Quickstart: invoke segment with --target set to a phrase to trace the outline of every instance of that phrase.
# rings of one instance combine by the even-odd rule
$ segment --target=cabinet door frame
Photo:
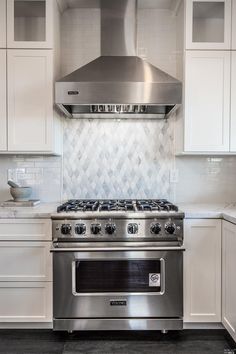
[[[7,149],[7,91],[7,60],[7,51],[4,49],[0,49],[0,151],[6,151]]]
[[[231,68],[230,51],[187,51],[185,59],[185,101],[184,105],[185,107],[185,122],[184,145],[184,152],[229,152],[230,148],[230,94]],[[207,145],[199,143],[198,145],[192,143],[192,137],[191,133],[193,133],[192,122],[191,114],[192,104],[190,100],[190,93],[192,96],[192,90],[190,86],[192,85],[192,81],[190,78],[194,70],[191,66],[192,61],[196,58],[211,59],[222,59],[224,67],[223,83],[222,94],[223,92],[222,105],[222,126],[220,132],[222,135],[222,143],[214,145]],[[194,134],[198,135],[200,140],[201,135],[201,131],[194,130]],[[205,124],[201,128],[203,131],[206,127]]]
[[[53,151],[54,142],[53,131],[53,114],[54,116],[53,107],[53,50],[35,50],[13,49],[9,49],[7,52],[7,60],[8,72],[7,76],[8,80],[8,151],[13,152],[49,152]],[[45,77],[45,98],[46,102],[43,102],[45,109],[44,121],[44,141],[37,142],[36,137],[34,148],[31,142],[28,143],[26,138],[24,144],[16,142],[17,133],[20,134],[19,130],[16,134],[15,121],[16,121],[15,112],[16,112],[15,105],[16,100],[15,83],[18,80],[15,80],[15,59],[16,57],[28,58],[41,57],[45,59],[45,72],[41,74]],[[27,127],[23,127],[21,128],[27,131]],[[27,103],[25,98],[25,100],[25,106]],[[24,102],[20,104],[24,105]]]
[[[232,51],[231,54],[231,112],[230,131],[230,151],[232,152],[236,152],[236,51]]]
[[[7,24],[6,23],[7,12],[6,11],[6,0],[0,0],[0,48],[6,48],[6,33],[7,35],[6,28]]]
[[[200,323],[221,322],[221,219],[190,219],[185,221],[185,243],[186,251],[184,255],[184,322]],[[194,276],[193,271],[196,270],[196,265],[191,258],[191,251],[194,255],[195,250],[191,248],[191,233],[193,228],[201,230],[202,228],[207,230],[209,229],[210,236],[214,242],[209,242],[210,247],[215,247],[213,257],[211,260],[206,257],[202,262],[206,264],[211,261],[215,263],[211,264],[214,269],[214,289],[211,290],[215,297],[214,299],[209,299],[209,295],[206,288],[201,290],[206,291],[206,298],[210,301],[214,301],[215,309],[213,312],[205,312],[194,313],[192,309],[193,302],[197,303],[198,307],[205,306],[204,297],[198,296],[195,298],[192,292],[193,276]],[[200,269],[197,275],[206,273],[208,269]],[[206,243],[198,246],[205,251]]]
[[[14,0],[7,0],[7,47],[14,49],[22,48],[29,49],[53,49],[53,0],[45,0],[46,11],[45,32],[45,37],[46,35],[45,41],[15,41],[14,38]],[[25,0],[28,1],[36,1],[34,0]]]
[[[193,42],[192,39],[193,17],[193,4],[194,0],[186,0],[185,17],[185,22],[186,26],[185,31],[185,43],[186,49],[211,50],[229,50],[231,47],[231,0],[196,0],[199,2],[225,2],[225,7],[224,30],[224,36],[225,34],[224,42],[220,43],[214,42],[215,43],[207,42]]]

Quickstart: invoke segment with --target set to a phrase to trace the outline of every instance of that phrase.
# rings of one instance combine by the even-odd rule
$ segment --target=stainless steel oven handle
[[[160,295],[164,295],[165,291],[165,261],[162,257],[160,260],[161,264],[161,286]]]
[[[53,248],[49,251],[52,252],[70,252],[97,251],[144,251],[185,251],[185,248],[183,247],[139,247],[141,248],[135,247],[136,248],[128,247],[111,247],[103,248],[96,247],[87,248],[79,247],[77,248]]]

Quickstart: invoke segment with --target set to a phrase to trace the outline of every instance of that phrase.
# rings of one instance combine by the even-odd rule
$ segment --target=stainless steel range
[[[53,271],[54,281],[53,304],[54,329],[71,331],[78,330],[162,330],[183,329],[183,222],[184,214],[174,205],[163,199],[158,200],[71,200],[58,207],[58,213],[53,215]]]

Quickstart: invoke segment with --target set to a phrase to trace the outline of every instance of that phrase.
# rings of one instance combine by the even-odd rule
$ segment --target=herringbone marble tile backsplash
[[[172,199],[172,189],[169,176],[173,161],[173,129],[170,121],[146,120],[108,120],[104,119],[82,120],[72,120],[66,119],[64,125],[64,162],[63,195],[64,199],[73,198],[168,198]]]

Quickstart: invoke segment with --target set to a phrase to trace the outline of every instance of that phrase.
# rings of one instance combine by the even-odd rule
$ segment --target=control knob
[[[62,224],[61,229],[61,233],[64,235],[69,235],[71,232],[71,225],[69,224]]]
[[[128,223],[127,231],[128,229],[128,234],[137,234],[138,232],[138,224],[136,223],[130,223],[129,225]]]
[[[81,223],[80,224],[76,224],[75,227],[75,233],[79,235],[85,234],[86,230],[86,225]]]
[[[158,235],[161,231],[161,224],[159,223],[153,223],[152,225],[151,223],[150,230],[152,234],[154,234]]]
[[[91,224],[91,233],[96,235],[100,233],[101,231],[101,224]]]
[[[165,224],[165,229],[166,233],[170,234],[174,234],[174,233],[176,229],[176,226],[173,222],[169,222]]]
[[[106,233],[110,235],[114,233],[116,230],[116,225],[113,223],[108,223],[110,224],[106,224],[105,229]]]

